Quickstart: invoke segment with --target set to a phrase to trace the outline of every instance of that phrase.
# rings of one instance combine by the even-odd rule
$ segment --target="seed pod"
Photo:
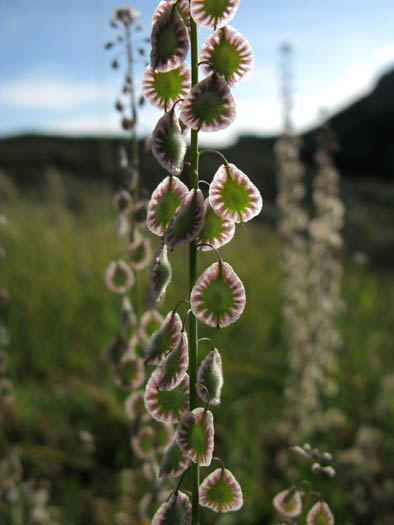
[[[167,246],[162,242],[160,242],[151,263],[150,269],[149,282],[147,293],[147,305],[149,309],[159,304],[164,297],[167,287],[171,280],[172,274],[172,269],[167,256]]]
[[[239,5],[239,0],[223,0],[219,1],[205,0],[191,0],[190,9],[191,15],[197,24],[201,25],[209,29],[216,29],[217,27],[221,27],[227,24],[234,16]]]
[[[200,189],[193,188],[185,197],[175,212],[166,230],[164,240],[168,247],[172,250],[185,243],[192,241],[198,236],[204,225],[204,216],[205,212],[204,199]]]
[[[207,507],[216,512],[226,512],[239,510],[243,504],[243,499],[242,490],[239,484],[233,475],[228,469],[222,468],[218,468],[206,477],[200,486],[199,491],[199,500],[201,506]]]
[[[141,389],[141,391],[135,391],[129,394],[124,403],[124,407],[126,414],[130,420],[134,420],[141,417],[145,415],[147,416],[144,403],[144,393]]]
[[[145,70],[142,83],[142,89],[145,96],[153,106],[166,111],[173,106],[175,102],[186,97],[190,89],[191,83],[191,73],[190,68],[186,63],[182,63],[179,67],[165,72],[154,71],[150,65]]]
[[[179,316],[176,312],[172,311],[167,314],[167,315],[160,327],[152,336],[149,342],[145,356],[145,364],[154,365],[160,365],[164,360],[166,355],[177,348],[181,340],[181,335],[182,323]]]
[[[212,405],[220,405],[221,391],[223,384],[222,360],[220,354],[215,347],[203,360],[199,368],[197,377],[198,389],[198,395],[205,403],[209,403]]]
[[[190,300],[193,313],[200,321],[210,326],[219,328],[227,326],[237,320],[243,312],[246,301],[244,286],[239,278],[228,263],[220,262],[210,265],[197,280],[193,287]]]
[[[108,287],[111,291],[122,294],[126,293],[134,284],[135,280],[134,275],[130,267],[122,260],[117,260],[110,263],[106,271],[105,276],[105,280]]]
[[[181,475],[186,469],[189,466],[190,460],[181,450],[178,445],[175,438],[174,438],[167,447],[164,452],[163,458],[160,466],[159,477],[171,478],[175,478]]]
[[[157,388],[163,371],[159,368],[154,370],[150,378],[147,383],[144,396],[145,406],[150,415],[157,421],[177,423],[181,419],[183,415],[189,408],[189,377],[187,373],[178,387],[170,391],[162,391]]]
[[[192,88],[182,105],[181,115],[180,117],[183,122],[193,129],[209,132],[217,131],[225,128],[229,126],[236,117],[235,100],[225,80],[219,75],[214,73],[201,81]]]
[[[176,439],[179,447],[194,463],[198,463],[201,466],[208,466],[211,464],[214,446],[214,435],[213,416],[211,411],[201,408],[197,408],[192,411],[185,414],[182,418],[177,428],[176,435]]]
[[[247,222],[259,214],[263,205],[261,196],[259,191],[246,175],[233,164],[223,164],[218,169],[210,185],[209,192],[209,202],[217,214],[224,218],[237,222]]]
[[[159,164],[171,174],[179,176],[183,169],[184,159],[187,147],[176,115],[174,109],[164,114],[159,120],[152,134],[151,146],[152,152]]]
[[[152,428],[145,426],[139,430],[138,434],[137,434],[131,438],[131,447],[133,451],[139,458],[144,459],[149,459],[154,457],[155,453],[155,445],[154,432]]]
[[[165,10],[166,10],[171,6],[175,4],[178,12],[182,18],[187,28],[190,30],[190,13],[189,0],[161,0],[159,4],[154,12],[152,19],[152,26]]]
[[[306,519],[306,525],[334,525],[335,522],[334,517],[329,507],[326,503],[322,501],[318,501],[311,509],[308,513]]]
[[[300,493],[295,486],[291,488],[280,492],[274,497],[273,504],[275,508],[283,517],[288,518],[296,518],[301,514],[302,510],[302,502]]]
[[[179,491],[172,494],[167,502],[161,504],[161,505],[155,514],[152,521],[152,525],[191,525],[191,517],[192,507],[187,495]]]
[[[147,310],[142,316],[140,320],[140,335],[142,339],[148,342],[155,331],[159,330],[159,329],[163,322],[163,318],[161,314],[156,310]]]
[[[223,76],[229,86],[233,87],[246,78],[252,70],[254,62],[254,58],[251,46],[243,36],[243,35],[230,26],[225,26],[210,34],[205,40],[202,45],[198,61],[203,63],[203,69],[206,74],[215,72]]]
[[[171,6],[162,13],[153,25],[151,36],[151,41],[152,47],[150,57],[150,64],[153,70],[166,71],[179,67],[186,57],[189,49],[189,38],[187,29],[183,20],[175,6]]]
[[[168,176],[159,184],[152,194],[148,207],[147,224],[149,230],[153,233],[159,236],[162,236],[175,211],[181,203],[182,199],[188,194],[188,187],[176,177]]]
[[[131,242],[129,255],[130,257],[130,262],[132,266],[135,270],[141,270],[145,268],[149,263],[151,259],[151,252],[150,245],[148,239],[141,238],[132,243]]]
[[[235,223],[231,220],[222,217],[216,213],[209,203],[209,199],[205,199],[205,214],[204,225],[197,239],[197,244],[203,244],[199,246],[199,250],[206,251],[212,250],[214,248],[218,248],[228,243],[234,237],[235,229]]]
[[[181,332],[181,338],[176,348],[167,355],[162,366],[162,375],[157,387],[161,390],[171,390],[180,384],[188,368],[189,364],[188,341],[186,332]]]
[[[117,385],[121,388],[125,390],[139,388],[143,384],[145,377],[142,360],[137,357],[129,355],[124,356],[119,364],[115,369],[115,381]]]

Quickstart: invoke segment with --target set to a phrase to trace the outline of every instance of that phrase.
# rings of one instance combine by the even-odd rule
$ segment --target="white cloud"
[[[65,110],[77,107],[83,104],[101,101],[106,97],[105,92],[96,83],[82,83],[80,84],[54,78],[51,76],[33,76],[8,82],[0,87],[0,103],[6,105],[24,109],[59,110]]]

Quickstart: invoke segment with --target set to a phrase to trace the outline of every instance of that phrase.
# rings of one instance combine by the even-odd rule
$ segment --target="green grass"
[[[124,242],[116,238],[110,191],[104,187],[84,186],[74,181],[72,190],[57,187],[38,199],[14,198],[4,208],[9,223],[2,233],[7,256],[2,265],[1,281],[11,293],[11,303],[2,316],[11,333],[9,376],[15,384],[16,406],[5,431],[21,455],[26,476],[33,474],[51,481],[52,504],[59,508],[62,524],[103,523],[92,511],[97,500],[101,501],[111,517],[117,504],[119,470],[134,464],[128,445],[128,427],[122,404],[125,394],[116,388],[105,356],[108,345],[119,329],[119,298],[107,290],[104,284],[104,272],[111,259],[127,255]],[[217,452],[242,483],[245,505],[240,512],[223,520],[208,512],[203,514],[203,523],[233,523],[248,525],[273,522],[272,496],[292,483],[278,467],[278,455],[282,446],[275,428],[282,405],[282,393],[287,371],[282,329],[279,262],[281,254],[281,243],[276,233],[266,226],[245,225],[237,228],[236,239],[222,250],[223,258],[231,264],[244,283],[247,293],[247,306],[239,323],[219,331],[205,327],[200,327],[200,336],[212,337],[222,352],[225,380],[222,405],[214,410]],[[384,437],[386,457],[379,457],[381,476],[391,478],[394,467],[392,436],[394,425],[394,408],[385,418],[375,410],[383,375],[393,370],[394,316],[393,312],[394,274],[358,266],[346,259],[343,291],[348,308],[338,322],[345,341],[345,351],[340,355],[339,394],[335,401],[349,418],[342,434],[320,436],[321,442],[312,445],[329,447],[334,453],[350,445],[359,426],[369,425],[379,429]],[[357,521],[345,497],[352,483],[346,473],[338,472],[337,480],[324,483],[324,491],[336,514],[338,523],[364,523],[361,518]],[[161,311],[164,315],[181,297],[180,290],[187,290],[184,262],[188,249],[179,247],[170,257],[174,267],[174,277]],[[79,438],[80,430],[90,430],[96,439],[96,452],[91,456],[84,451]],[[367,523],[376,523],[390,512],[389,507],[372,508],[372,497],[369,493],[371,507]],[[199,255],[199,273],[216,258],[214,254]],[[201,358],[207,354],[209,344],[201,346]],[[146,272],[140,285],[142,295],[146,282]]]

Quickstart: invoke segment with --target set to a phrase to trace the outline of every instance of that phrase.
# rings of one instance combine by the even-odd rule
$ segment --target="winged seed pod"
[[[189,0],[161,0],[154,13],[152,19],[152,26],[163,12],[175,4],[177,10],[184,22],[188,29],[190,29],[190,11]]]
[[[233,96],[224,78],[217,74],[213,73],[194,86],[189,93],[182,105],[180,118],[185,124],[193,129],[208,132],[214,132],[226,128],[232,123],[236,116],[235,101]]]
[[[154,457],[155,453],[155,447],[154,432],[152,428],[146,426],[141,428],[137,434],[131,438],[131,447],[134,452],[139,458],[144,459],[149,459]]]
[[[171,390],[179,385],[185,375],[189,365],[189,355],[188,340],[186,332],[181,332],[181,336],[180,341],[175,349],[170,352],[166,357],[162,367],[162,375],[157,387],[161,390]]]
[[[306,525],[334,525],[335,522],[334,517],[329,507],[326,503],[322,501],[318,501],[311,509],[308,513],[306,519]]]
[[[140,336],[144,341],[149,342],[150,339],[154,332],[158,331],[164,320],[160,313],[156,310],[152,309],[153,310],[148,310],[144,312],[140,319]]]
[[[172,274],[172,269],[167,256],[167,246],[161,241],[155,253],[150,266],[148,290],[147,291],[147,305],[149,309],[157,305],[164,297],[167,287],[171,280]]]
[[[165,233],[166,228],[172,217],[175,211],[181,203],[184,197],[188,194],[188,187],[176,177],[168,176],[159,184],[152,194],[148,207],[147,224],[149,230],[156,235],[161,236]]]
[[[203,69],[206,74],[215,72],[223,76],[228,85],[232,87],[247,78],[253,68],[254,58],[252,48],[243,35],[230,26],[225,26],[210,34],[203,42],[199,57],[199,62],[203,64]]]
[[[220,328],[227,326],[237,320],[241,315],[245,307],[246,299],[244,287],[241,281],[229,264],[221,261],[211,265],[203,272],[194,285],[191,294],[190,302],[193,313],[200,321],[209,326]]]
[[[203,466],[208,466],[211,464],[214,446],[214,434],[213,417],[212,412],[203,408],[197,408],[184,414],[177,428],[176,435],[176,440],[180,448],[193,462]]]
[[[193,240],[198,236],[202,229],[204,224],[204,218],[205,210],[203,194],[200,189],[193,188],[185,197],[175,212],[166,230],[164,238],[165,242],[171,250],[183,244]]]
[[[222,360],[220,354],[216,348],[213,348],[200,364],[197,376],[197,381],[198,385],[197,389],[199,397],[206,403],[213,405],[219,405],[220,403],[221,391],[223,383]]]
[[[222,468],[218,468],[205,478],[199,489],[200,504],[216,512],[226,512],[239,510],[243,504],[243,497],[241,487],[233,475],[228,469]]]
[[[175,6],[171,4],[159,17],[154,24],[152,29],[151,38],[152,48],[150,58],[152,70],[167,71],[180,66],[184,61],[187,55],[189,48],[189,38],[188,31],[183,20]]]
[[[291,488],[280,492],[274,497],[273,504],[275,508],[283,517],[288,518],[296,518],[301,514],[302,510],[302,502],[300,493],[296,487]]]
[[[202,251],[208,251],[214,248],[218,248],[230,242],[234,236],[235,230],[235,223],[228,219],[222,217],[215,212],[209,202],[209,199],[205,199],[205,214],[204,225],[197,239],[198,248]]]
[[[258,215],[261,211],[263,204],[262,198],[258,189],[250,180],[246,175],[233,164],[223,164],[218,169],[211,183],[209,190],[209,200],[210,204],[217,214],[224,218],[238,222],[246,222]]]
[[[143,384],[145,377],[142,359],[130,355],[126,355],[115,369],[115,381],[118,386],[125,390],[140,388],[139,387]]]
[[[142,89],[145,96],[153,106],[166,111],[171,107],[179,100],[184,99],[187,95],[190,89],[191,83],[191,74],[190,67],[184,62],[177,68],[164,72],[158,71],[154,71],[150,65],[146,68],[143,78]]]
[[[170,391],[163,391],[159,390],[158,385],[162,375],[162,370],[158,367],[152,374],[146,385],[144,399],[146,408],[154,420],[174,423],[179,422],[183,415],[189,408],[189,377],[186,373],[179,386]]]
[[[155,514],[152,521],[152,525],[191,525],[191,516],[192,508],[188,496],[181,492],[177,491],[170,496],[169,500],[161,505]]]
[[[130,261],[131,266],[136,270],[141,270],[148,266],[151,260],[151,250],[150,245],[148,239],[141,238],[130,244],[130,249],[129,253]]]
[[[239,0],[222,0],[218,1],[208,0],[191,0],[190,7],[191,15],[196,22],[197,23],[209,29],[215,29],[227,24],[234,16],[239,6]]]
[[[176,312],[172,311],[167,314],[167,315],[158,331],[153,334],[149,342],[144,359],[145,364],[154,365],[160,365],[164,360],[166,355],[177,348],[177,347],[181,341],[181,335],[182,323],[179,316]]]
[[[177,443],[175,437],[167,447],[164,452],[161,464],[160,465],[159,477],[171,478],[175,478],[181,475],[188,467],[190,463],[190,459],[182,452]]]
[[[180,175],[183,169],[183,163],[186,150],[186,143],[184,138],[176,115],[174,109],[166,113],[159,120],[152,134],[151,147],[153,154],[161,166],[173,175]]]

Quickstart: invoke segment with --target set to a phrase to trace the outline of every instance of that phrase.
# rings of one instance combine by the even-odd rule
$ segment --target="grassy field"
[[[3,207],[8,223],[1,233],[7,256],[2,265],[1,282],[11,293],[11,302],[2,315],[11,335],[8,376],[14,382],[16,402],[4,430],[22,460],[25,477],[49,481],[52,505],[61,524],[92,524],[115,523],[113,516],[121,504],[120,471],[135,466],[128,444],[128,422],[122,404],[125,394],[116,388],[105,355],[111,339],[119,330],[119,299],[104,286],[104,272],[109,262],[116,257],[127,255],[124,242],[116,238],[110,191],[105,185],[83,184],[73,180],[66,188],[55,176],[48,190],[31,195],[11,194]],[[209,512],[204,515],[203,523],[251,525],[275,523],[271,501],[275,493],[287,487],[307,472],[301,461],[284,460],[288,444],[281,436],[277,426],[281,419],[282,396],[287,370],[282,328],[279,263],[281,255],[281,243],[276,233],[267,225],[239,227],[234,241],[222,253],[243,280],[247,293],[247,307],[239,323],[220,331],[201,327],[201,336],[212,337],[223,352],[225,383],[222,406],[214,410],[217,450],[241,482],[244,492],[245,506],[239,513],[221,518]],[[394,389],[390,389],[390,377],[394,372],[394,273],[355,264],[349,255],[344,260],[343,294],[347,307],[338,322],[346,345],[339,358],[339,392],[333,402],[347,417],[340,431],[317,436],[314,445],[333,452],[338,473],[336,478],[322,483],[322,489],[340,524],[394,524],[394,507],[390,483],[394,472]],[[179,290],[185,289],[184,248],[173,254],[174,278],[161,311],[164,315],[180,299]],[[95,452],[89,452],[81,441],[81,431],[89,431],[95,438]],[[214,255],[206,254],[199,257],[200,271],[214,260]],[[354,449],[360,454],[361,460],[348,463]],[[145,274],[139,288],[143,292],[146,279]],[[368,430],[375,437],[368,440]]]

